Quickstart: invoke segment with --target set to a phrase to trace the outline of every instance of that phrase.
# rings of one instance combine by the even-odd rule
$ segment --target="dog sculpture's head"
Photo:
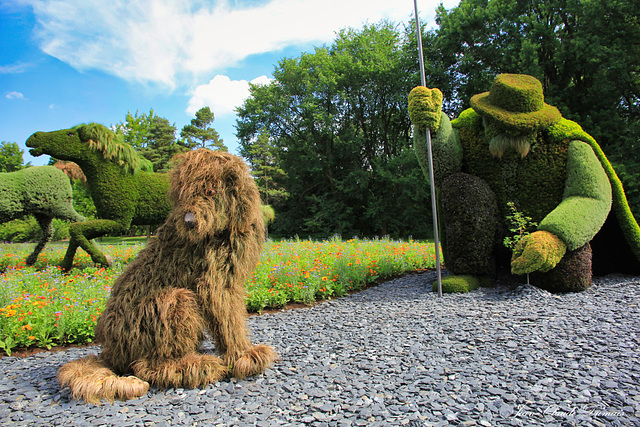
[[[177,165],[171,175],[170,197],[174,207],[168,219],[174,222],[178,235],[194,242],[226,233],[232,236],[247,233],[263,233],[264,228],[261,211],[261,205],[258,190],[246,164],[238,157],[222,151],[214,151],[203,148],[180,155],[175,158]]]

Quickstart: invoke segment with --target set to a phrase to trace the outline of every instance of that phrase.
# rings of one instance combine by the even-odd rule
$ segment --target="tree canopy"
[[[154,172],[166,172],[170,167],[169,162],[174,155],[190,150],[189,144],[182,140],[176,140],[176,129],[175,124],[171,124],[168,119],[156,115],[152,108],[149,113],[136,114],[127,113],[124,122],[120,122],[115,126],[116,132],[124,136],[124,141],[131,145],[147,159],[152,162]]]
[[[23,165],[23,151],[19,147],[17,143],[13,142],[2,141],[0,144],[0,172],[13,172],[22,169],[26,166],[30,166],[31,164]]]
[[[305,53],[296,58],[283,58],[274,69],[274,82],[265,86],[251,86],[251,97],[238,109],[237,134],[244,154],[251,152],[259,142],[259,135],[265,130],[269,133],[278,165],[287,175],[281,181],[289,194],[287,199],[275,204],[277,215],[272,230],[276,233],[395,235],[427,235],[428,227],[424,220],[428,209],[428,188],[423,179],[409,142],[410,125],[405,103],[410,80],[404,68],[401,34],[393,24],[385,22],[367,26],[360,31],[348,29],[340,31],[332,46],[316,48],[313,53]]]
[[[211,125],[215,119],[215,115],[207,105],[195,113],[195,118],[191,119],[191,123],[184,126],[181,132],[181,137],[185,139],[186,144],[190,147],[198,147],[216,149],[227,151],[227,149],[218,133]]]

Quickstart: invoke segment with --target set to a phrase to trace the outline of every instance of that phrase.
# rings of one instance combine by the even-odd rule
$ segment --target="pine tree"
[[[227,151],[227,148],[224,144],[218,133],[211,125],[215,119],[214,114],[208,106],[202,108],[195,113],[196,118],[191,120],[191,124],[184,126],[181,132],[181,136],[190,147],[207,147]]]

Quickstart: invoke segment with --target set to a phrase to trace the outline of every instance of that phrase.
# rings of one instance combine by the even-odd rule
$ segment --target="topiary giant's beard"
[[[508,149],[512,149],[523,158],[529,153],[531,146],[531,137],[528,135],[524,135],[516,137],[508,136],[503,134],[499,134],[492,137],[489,141],[489,151],[493,157],[501,158]]]
[[[507,150],[512,149],[523,158],[529,153],[532,143],[535,141],[536,133],[532,132],[520,133],[516,134],[512,132],[506,132],[498,125],[490,120],[484,119],[485,135],[489,142],[489,151],[492,156],[497,158],[501,158]]]

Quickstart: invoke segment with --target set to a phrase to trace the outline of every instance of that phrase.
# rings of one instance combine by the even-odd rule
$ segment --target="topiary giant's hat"
[[[556,122],[561,119],[561,115],[557,108],[545,103],[541,83],[536,78],[527,75],[513,74],[500,74],[495,79],[490,91],[473,96],[470,101],[472,108],[481,115],[487,116],[512,129],[522,131],[544,128]]]

